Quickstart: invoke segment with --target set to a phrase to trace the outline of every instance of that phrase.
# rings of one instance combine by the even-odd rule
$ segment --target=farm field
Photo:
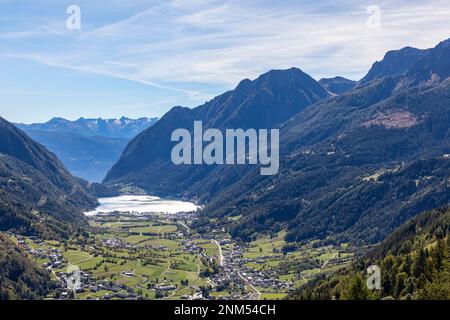
[[[345,244],[338,246],[330,245],[324,246],[314,242],[296,245],[288,244],[284,241],[285,233],[281,232],[273,237],[263,237],[250,243],[246,251],[243,255],[244,259],[251,260],[243,265],[254,272],[262,272],[269,273],[277,277],[279,281],[291,283],[290,290],[297,288],[309,281],[320,274],[329,274],[347,266],[351,263],[354,254],[349,250]],[[283,299],[289,292],[289,290],[282,290],[271,288],[257,287],[261,294],[261,299]]]
[[[64,298],[87,299],[161,299],[168,300],[191,299],[252,299],[269,300],[284,299],[291,291],[320,274],[334,272],[350,263],[353,255],[345,245],[337,246],[322,246],[317,243],[293,246],[285,242],[283,232],[271,237],[266,236],[249,243],[239,243],[233,240],[224,231],[212,230],[211,234],[200,234],[189,228],[192,217],[181,214],[167,216],[154,214],[142,216],[115,213],[91,216],[89,232],[75,235],[71,240],[66,242],[48,241],[26,238],[24,244],[36,263],[51,271],[53,279],[61,285],[47,298],[66,299]],[[67,290],[68,269],[79,268],[81,281],[80,287],[75,290]]]

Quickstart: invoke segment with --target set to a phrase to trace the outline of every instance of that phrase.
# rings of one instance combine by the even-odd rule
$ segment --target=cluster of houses
[[[155,285],[155,290],[160,291],[166,292],[168,291],[172,291],[177,289],[177,287],[173,285],[157,285],[156,287]]]
[[[50,260],[48,261],[50,262],[44,263],[43,267],[50,270],[53,269],[59,269],[64,268],[67,264],[67,263],[63,257],[61,250],[57,249],[49,249],[46,254],[46,258]]]
[[[115,238],[109,238],[111,239],[106,239],[102,240],[103,245],[104,245],[109,248],[114,249],[116,248],[125,249],[130,247],[130,244],[127,243],[121,239]]]
[[[95,293],[101,291],[111,292],[98,299],[139,299],[133,288],[117,285],[116,283],[106,280],[98,280],[93,275],[88,272],[79,270],[79,286],[74,290],[69,287],[68,283],[70,276],[64,272],[56,271],[65,269],[68,265],[60,249],[54,248],[48,248],[43,241],[35,237],[28,237],[33,243],[33,249],[27,242],[26,238],[21,236],[16,235],[17,243],[29,254],[38,259],[43,259],[48,260],[42,266],[48,270],[53,271],[55,275],[60,281],[60,285],[54,292],[56,297],[61,300],[71,299],[73,295],[73,290],[77,293],[90,292]],[[122,247],[127,245],[119,239],[108,239],[104,241],[105,245],[116,247]]]
[[[48,260],[48,262],[44,263],[43,267],[49,270],[54,269],[59,269],[64,268],[67,264],[63,257],[62,253],[60,249],[52,248],[50,249],[46,248],[46,244],[41,240],[34,236],[28,237],[28,240],[32,241],[33,247],[28,244],[25,237],[17,235],[14,236],[17,240],[17,244],[29,254],[33,256],[34,258],[42,260]]]
[[[206,240],[214,241],[219,245],[221,257],[215,257],[221,261],[219,272],[211,276],[208,280],[212,287],[222,287],[222,290],[231,292],[219,299],[254,299],[259,293],[256,288],[262,288],[279,292],[287,292],[293,289],[294,283],[280,280],[274,270],[258,270],[245,266],[250,262],[262,265],[272,258],[268,256],[260,256],[253,259],[244,257],[246,249],[230,239],[215,240],[211,238]],[[61,286],[56,291],[56,296],[60,299],[71,299],[73,293],[67,284],[68,275],[59,271],[68,266],[60,249],[49,248],[38,238],[27,238],[33,241],[33,248],[28,245],[25,237],[16,236],[17,242],[29,253],[39,259],[47,260],[43,267],[53,272],[61,282]],[[91,273],[79,270],[80,287],[75,289],[77,293],[89,292],[96,293],[102,291],[108,293],[97,299],[137,299],[141,298],[132,288],[116,284],[112,281],[96,279]],[[184,239],[183,244],[186,252],[205,258],[214,259],[207,255],[205,250],[198,245],[198,238],[193,237],[186,225],[187,233],[183,235]],[[112,249],[134,247],[120,238],[111,238],[102,240],[103,245]],[[214,299],[210,297],[204,297],[200,288],[190,286],[193,291],[192,295],[183,295],[181,299],[197,300]],[[157,284],[153,289],[164,296],[178,289],[173,284]],[[192,214],[177,214],[168,216],[168,219],[192,219]],[[209,236],[217,239],[223,235],[223,231],[213,229]],[[163,251],[168,249],[163,246],[152,246],[151,249]],[[133,277],[137,276],[132,272],[122,272],[123,276]]]
[[[267,270],[258,271],[253,269],[243,267],[242,270],[241,275],[250,282],[254,286],[260,287],[266,289],[272,289],[277,292],[284,292],[294,290],[294,283],[292,282],[283,281],[278,279],[278,275],[275,271]]]
[[[202,248],[198,246],[196,241],[191,239],[188,239],[182,242],[185,247],[187,252],[191,254],[195,254],[201,256],[202,258],[206,258],[208,257],[205,250]]]
[[[184,245],[187,251],[188,252],[192,254],[199,254],[203,252],[202,248],[198,247],[196,243],[196,241],[190,239],[186,239],[188,240],[183,241],[183,245]]]
[[[276,272],[272,270],[256,270],[245,266],[247,263],[252,262],[260,264],[264,263],[271,257],[267,256],[261,256],[255,259],[248,258],[244,258],[245,248],[238,245],[229,239],[223,239],[218,243],[222,246],[226,246],[226,248],[223,252],[224,259],[222,268],[220,273],[211,277],[211,281],[218,286],[224,285],[232,283],[239,288],[249,284],[255,288],[255,287],[267,289],[272,289],[277,292],[285,292],[294,290],[294,283],[280,280]],[[255,298],[254,293],[250,292],[243,296],[241,293],[233,293],[228,297],[222,299],[250,299]]]
[[[117,283],[103,279],[105,280],[99,280],[95,278],[88,272],[80,271],[80,287],[74,291],[79,294],[90,291],[88,292],[96,293],[101,291],[110,292],[104,295],[97,298],[90,298],[92,299],[105,300],[116,299],[131,300],[135,300],[140,298],[135,292],[133,288],[117,284]],[[61,288],[59,289],[60,293],[59,296],[61,300],[68,299],[70,298],[70,290],[67,285],[67,275],[63,273],[56,273],[61,280]]]

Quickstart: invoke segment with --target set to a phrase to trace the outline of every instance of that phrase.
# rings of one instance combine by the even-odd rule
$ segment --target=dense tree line
[[[290,297],[294,299],[342,299],[346,300],[385,299],[450,299],[450,209],[441,209],[425,213],[409,221],[394,232],[383,242],[367,254],[365,258],[358,261],[350,268],[343,270],[332,276],[322,276],[307,284]],[[375,264],[381,268],[381,290],[370,291],[366,284],[366,277],[365,271],[368,266]]]

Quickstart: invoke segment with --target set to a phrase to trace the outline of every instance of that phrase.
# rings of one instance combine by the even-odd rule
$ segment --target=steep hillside
[[[272,71],[265,74],[253,81],[245,80],[240,83],[235,90],[226,93],[199,107],[192,110],[187,108],[177,107],[170,111],[157,123],[132,140],[125,150],[120,160],[111,170],[105,180],[106,184],[133,184],[151,193],[159,195],[186,196],[210,196],[237,180],[236,170],[247,170],[247,168],[229,168],[209,166],[174,166],[170,160],[171,150],[176,143],[170,141],[171,134],[175,129],[184,128],[192,131],[194,120],[202,120],[204,128],[240,128],[244,129],[251,128],[276,128],[294,115],[321,99],[328,97],[326,90],[317,82],[299,69],[292,68],[284,71]],[[194,185],[203,190],[189,195],[183,193]],[[229,170],[231,174],[223,174],[222,170]]]
[[[341,77],[335,77],[333,78],[324,78],[320,80],[319,81],[320,84],[327,90],[331,93],[337,95],[347,92],[354,88],[355,84],[356,86],[356,81],[354,81]]]
[[[296,69],[268,73],[253,82],[244,81],[235,89],[194,110],[175,108],[158,123],[133,140],[106,179],[107,184],[134,184],[153,194],[201,199],[206,204],[203,217],[196,222],[198,228],[212,225],[228,228],[234,236],[248,241],[266,232],[271,234],[287,228],[287,240],[294,241],[331,237],[339,241],[374,243],[382,240],[395,228],[421,211],[436,208],[448,203],[448,159],[450,152],[450,82],[447,78],[450,73],[450,51],[446,41],[432,49],[424,50],[408,48],[388,53],[384,60],[375,65],[355,88],[338,96],[319,100],[315,103],[298,108],[299,103],[289,103],[304,98],[305,82],[308,88],[323,88]],[[280,126],[280,173],[274,176],[261,176],[257,166],[173,166],[169,160],[172,144],[167,143],[174,128],[191,128],[194,120],[203,120],[209,128],[243,127]],[[284,120],[279,117],[280,109],[285,113]],[[240,219],[220,219],[230,215]]]
[[[450,299],[450,209],[444,208],[421,214],[406,223],[397,229],[384,241],[369,252],[366,256],[358,261],[350,268],[341,271],[334,275],[321,277],[305,285],[295,293],[290,296],[291,299],[334,299],[353,300],[376,299]],[[381,290],[370,291],[366,285],[366,268],[371,265],[379,265],[381,272]]]
[[[243,217],[231,225],[227,224],[234,236],[249,240],[264,232],[275,232],[288,227],[288,240],[297,241],[313,238],[332,237],[347,241],[378,242],[398,225],[421,211],[438,207],[448,202],[447,174],[444,168],[448,167],[447,155],[450,151],[449,129],[450,105],[450,83],[447,79],[432,82],[426,81],[415,87],[411,81],[413,74],[407,72],[404,76],[388,77],[384,76],[343,95],[317,103],[289,120],[281,129],[281,169],[279,174],[273,177],[261,177],[256,169],[245,174],[240,181],[223,190],[209,202],[205,209],[205,221],[198,221],[199,226],[204,225],[211,216],[220,217],[229,214]],[[427,52],[439,58],[447,52],[439,46]],[[444,68],[435,72],[444,75],[447,71],[445,64],[431,64]],[[418,169],[422,166],[426,169],[427,175]],[[418,61],[413,68],[424,64]],[[433,73],[426,71],[431,79]]]
[[[34,263],[27,258],[26,254],[4,235],[0,232],[0,300],[32,300],[44,298],[49,292],[52,284],[49,272],[36,267]]]
[[[409,91],[380,103],[366,107],[360,101],[352,108],[349,102],[356,98],[351,94],[331,104],[327,102],[313,107],[290,122],[281,139],[282,164],[280,173],[274,177],[262,177],[255,171],[243,177],[241,181],[226,190],[212,200],[204,210],[210,215],[225,215],[230,213],[244,216],[234,227],[235,235],[249,236],[265,230],[275,231],[289,221],[289,240],[301,240],[313,237],[324,237],[338,234],[345,239],[379,241],[396,226],[417,213],[440,206],[448,201],[446,180],[447,172],[439,169],[448,167],[448,159],[442,156],[450,153],[450,142],[448,138],[448,120],[450,115],[449,84],[443,84],[439,86],[418,91],[413,94]],[[419,168],[422,164],[427,170],[426,176]],[[374,116],[379,121],[371,122]],[[362,94],[355,92],[359,99]],[[423,185],[417,181],[428,182]],[[430,160],[421,162],[421,158]],[[391,115],[385,118],[384,113]]]
[[[404,80],[404,85],[411,86],[422,84],[429,84],[438,83],[447,79],[450,77],[450,62],[448,58],[450,55],[450,39],[442,42],[432,50],[427,51],[427,54],[421,59],[417,61],[414,65],[407,73]]]
[[[428,54],[430,50],[422,50],[415,48],[410,47],[406,47],[400,50],[388,51],[383,59],[384,60],[374,63],[372,67],[368,73],[364,78],[359,81],[359,84],[365,84],[379,78],[389,76],[397,76],[402,75],[406,73],[414,66],[416,62],[420,60]]]
[[[24,234],[37,234],[47,236],[66,236],[71,228],[84,223],[83,211],[93,208],[97,203],[96,198],[88,193],[80,184],[78,180],[71,175],[56,157],[41,145],[37,144],[24,133],[0,117],[0,231],[12,231]]]
[[[42,144],[57,156],[64,164],[73,175],[90,181],[99,183],[103,180],[110,169],[118,160],[125,147],[132,138],[156,122],[157,118],[141,118],[136,120],[123,117],[120,119],[86,119],[82,118],[76,121],[71,121],[59,118],[55,118],[46,123],[38,123],[29,125],[19,124],[18,126],[22,129],[36,141]]]

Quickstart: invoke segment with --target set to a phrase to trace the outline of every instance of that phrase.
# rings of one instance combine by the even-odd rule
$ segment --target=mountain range
[[[206,205],[196,227],[212,226],[227,228],[234,236],[248,241],[263,233],[274,233],[284,229],[288,229],[287,240],[300,241],[316,238],[368,243],[379,242],[398,226],[418,213],[444,205],[450,201],[448,165],[450,150],[449,130],[450,116],[450,41],[445,41],[433,48],[424,50],[409,48],[388,52],[382,61],[375,63],[364,78],[354,84],[340,78],[318,82],[299,69],[270,71],[253,81],[244,80],[236,88],[195,109],[175,107],[153,126],[140,134],[129,143],[121,157],[108,174],[104,183],[113,186],[134,185],[152,194],[200,200]],[[202,121],[207,128],[280,128],[280,174],[267,177],[259,175],[259,168],[254,166],[174,166],[170,160],[170,151],[174,144],[170,139],[171,132],[177,128],[191,129],[194,120]],[[348,85],[339,93],[329,85],[340,82]],[[222,219],[234,215],[235,219]]]
[[[147,118],[131,119],[123,117],[119,119],[87,119],[81,118],[75,121],[71,121],[60,118],[54,118],[46,123],[24,124],[17,124],[17,126],[23,130],[36,141],[46,146],[50,151],[54,152],[69,170],[74,175],[92,182],[101,182],[112,165],[119,159],[120,155],[129,141],[136,135],[156,122],[158,118]]]
[[[45,123],[23,124],[17,124],[18,127],[25,131],[36,131],[72,133],[84,136],[101,136],[111,138],[131,139],[139,133],[157,121],[157,118],[144,118],[132,119],[123,117],[119,119],[104,119],[100,118],[96,119],[88,119],[82,118],[72,121],[61,118],[54,118]]]
[[[241,81],[235,90],[229,91],[207,103],[194,109],[176,107],[171,110],[153,126],[146,130],[131,141],[122,155],[118,163],[114,165],[104,181],[108,184],[132,184],[145,190],[150,193],[174,196],[185,196],[184,192],[197,186],[203,189],[203,194],[218,192],[229,184],[234,182],[236,178],[222,171],[233,170],[233,168],[206,166],[174,166],[171,161],[171,150],[175,143],[170,141],[171,133],[177,128],[188,128],[192,133],[194,120],[202,120],[204,128],[216,128],[220,129],[231,128],[268,128],[277,127],[294,115],[320,100],[331,95],[317,82],[299,69],[293,68],[285,71],[272,71],[262,75],[254,81],[246,80]],[[217,180],[218,175],[223,178]]]
[[[340,77],[316,81],[300,69],[273,70],[253,80],[243,80],[237,87],[194,109],[175,107],[161,119],[77,120],[52,119],[49,123],[16,126],[0,117],[0,299],[33,299],[46,296],[51,284],[49,272],[37,267],[13,241],[12,234],[38,237],[42,239],[66,239],[87,226],[83,213],[98,205],[95,195],[106,194],[130,186],[154,195],[200,200],[205,206],[192,228],[204,234],[211,228],[226,228],[234,238],[246,241],[287,229],[286,240],[303,243],[312,239],[330,243],[350,243],[359,247],[382,242],[354,265],[331,278],[318,279],[292,295],[293,298],[330,298],[370,299],[375,297],[362,288],[362,279],[358,273],[372,263],[379,263],[388,273],[383,279],[383,292],[377,298],[447,298],[449,273],[448,258],[449,210],[445,207],[450,200],[450,39],[428,50],[409,48],[388,52],[382,61],[375,63],[364,78],[356,82]],[[169,139],[174,129],[185,128],[192,132],[193,121],[202,121],[205,128],[280,129],[280,173],[273,176],[261,176],[259,166],[175,166],[169,156],[174,143]],[[120,158],[108,173],[102,186],[74,177],[48,146],[76,171],[97,170],[96,162],[114,162],[112,148],[116,157],[129,140]]]
[[[53,285],[49,272],[37,266],[34,261],[28,258],[25,252],[6,236],[0,233],[0,300],[20,300],[18,299],[32,300],[41,299],[49,293]]]

